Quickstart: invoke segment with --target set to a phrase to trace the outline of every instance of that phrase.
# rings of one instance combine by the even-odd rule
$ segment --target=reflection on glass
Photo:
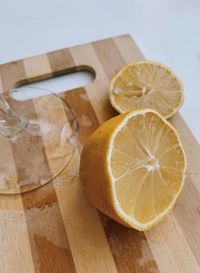
[[[10,194],[29,191],[37,188],[47,183],[60,173],[71,160],[76,148],[78,140],[78,125],[74,114],[71,108],[60,98],[57,95],[46,92],[47,96],[38,97],[31,100],[20,102],[15,100],[10,97],[6,98],[1,95],[0,98],[0,184],[0,193]],[[30,88],[32,89],[38,92],[38,88]],[[12,92],[18,92],[17,88]]]

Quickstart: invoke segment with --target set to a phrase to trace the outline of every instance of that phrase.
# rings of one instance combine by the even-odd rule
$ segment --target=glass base
[[[17,114],[23,117],[24,116],[28,122],[27,126],[18,134],[14,137],[8,138],[0,135],[0,193],[5,194],[13,194],[30,191],[46,184],[54,178],[69,164],[76,149],[78,141],[78,129],[77,122],[73,113],[69,106],[60,98],[56,95],[52,94],[41,97],[38,97],[31,100],[23,101],[17,101],[11,98],[7,101]]]

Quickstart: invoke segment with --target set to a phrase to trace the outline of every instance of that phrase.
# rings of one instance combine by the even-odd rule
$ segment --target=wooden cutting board
[[[96,76],[95,81],[85,88],[81,88],[60,94],[71,106],[76,114],[80,129],[80,141],[79,146],[70,165],[56,178],[48,184],[34,191],[19,195],[0,195],[0,273],[31,273],[35,272],[48,273],[107,273],[152,272],[167,273],[200,273],[200,147],[179,113],[170,120],[178,130],[185,148],[188,160],[188,167],[186,185],[176,207],[168,217],[149,232],[140,232],[126,228],[116,223],[100,213],[89,203],[79,184],[79,159],[81,148],[90,134],[97,128],[99,124],[116,114],[109,104],[108,95],[108,82],[124,64],[145,58],[129,35],[117,37],[57,51],[1,65],[0,70],[0,91],[5,92],[20,84],[51,77],[69,70],[79,70],[84,67],[95,72]]]

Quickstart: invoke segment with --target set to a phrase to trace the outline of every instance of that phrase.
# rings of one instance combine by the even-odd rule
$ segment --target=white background
[[[199,123],[200,119],[200,0],[194,0],[120,0],[53,0],[0,0],[0,63],[3,63],[65,47],[110,37],[111,36],[130,33],[146,57],[146,58],[160,61],[171,67],[182,80],[185,88],[185,102],[181,112],[197,139],[200,140],[200,127]]]

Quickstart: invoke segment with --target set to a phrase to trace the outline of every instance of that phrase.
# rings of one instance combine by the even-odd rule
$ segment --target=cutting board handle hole
[[[16,85],[16,89],[17,87],[19,91],[11,93],[11,96],[16,100],[22,101],[42,96],[47,94],[45,93],[43,94],[39,88],[49,90],[49,93],[59,93],[79,88],[88,86],[90,84],[95,80],[96,74],[93,68],[86,66],[80,66],[73,69],[62,71],[57,72],[59,73],[54,73],[54,75],[50,74],[40,77],[43,79],[39,79],[34,78],[22,81]],[[38,87],[36,88],[29,88],[27,87]]]

